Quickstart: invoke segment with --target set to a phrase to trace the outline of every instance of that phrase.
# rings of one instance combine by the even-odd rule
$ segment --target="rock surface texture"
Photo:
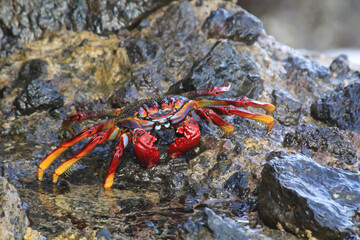
[[[8,182],[4,177],[0,177],[0,231],[2,239],[23,239],[27,231],[29,225],[29,221],[27,217],[18,193],[15,187]]]
[[[275,227],[279,222],[283,228],[296,234],[309,237],[308,234],[319,239],[349,239],[358,233],[357,225],[353,220],[356,216],[359,207],[360,193],[359,189],[360,185],[360,175],[343,170],[320,165],[314,162],[311,158],[296,154],[287,154],[279,152],[272,153],[273,157],[264,167],[262,171],[262,179],[259,185],[259,216],[267,225]]]
[[[0,236],[8,234],[21,239],[65,238],[70,239],[293,239],[310,238],[325,239],[358,238],[360,134],[359,129],[359,73],[350,67],[346,56],[342,55],[334,59],[298,51],[280,43],[266,33],[260,20],[231,1],[108,1],[104,0],[24,1],[0,2],[0,178],[4,188],[0,196],[6,207],[9,200],[13,201],[1,216],[10,230],[0,229]],[[258,122],[234,116],[224,116],[225,120],[234,126],[234,133],[222,138],[218,128],[210,121],[199,121],[202,138],[196,148],[178,158],[170,158],[167,154],[169,146],[177,135],[173,128],[154,132],[160,153],[159,165],[149,168],[141,167],[134,157],[133,142],[124,150],[111,190],[104,190],[103,185],[113,150],[117,143],[113,141],[105,142],[95,148],[72,168],[60,176],[56,185],[51,180],[55,168],[79,151],[89,139],[85,139],[61,154],[45,172],[43,182],[37,180],[38,164],[54,149],[72,135],[62,129],[62,121],[67,115],[123,107],[145,98],[166,94],[179,94],[188,91],[220,85],[226,82],[232,83],[231,91],[213,98],[232,98],[246,96],[259,101],[273,103],[277,108],[272,114],[275,120],[274,128],[266,135],[266,126]],[[90,119],[73,124],[76,133],[88,126],[96,125],[105,119]],[[248,107],[248,111],[260,113],[264,110]]]

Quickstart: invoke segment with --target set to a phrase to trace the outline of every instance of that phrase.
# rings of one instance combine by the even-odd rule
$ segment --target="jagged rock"
[[[228,178],[224,184],[224,189],[235,193],[240,197],[242,197],[247,187],[248,183],[248,178],[250,174],[247,172],[236,172],[238,173],[234,173],[229,179]]]
[[[22,203],[19,196],[17,191],[14,186],[9,183],[5,178],[0,176],[0,235],[2,239],[23,239],[27,231],[29,225],[29,221],[22,206]]]
[[[80,32],[86,30],[103,35],[120,32],[125,28],[131,29],[151,12],[172,1],[170,0],[137,0],[129,2],[125,1],[93,0],[58,0],[54,1],[30,0],[13,0],[9,1],[4,1],[0,2],[0,39],[0,57],[6,56],[24,44],[39,39],[47,33],[53,31],[59,31],[63,29]]]
[[[59,91],[55,89],[50,81],[45,81],[41,79],[35,79],[37,80],[32,80],[14,101],[13,105],[14,105],[16,111],[20,114],[25,115],[29,115],[37,111],[52,110],[63,106],[64,102],[63,97]]]
[[[210,16],[206,19],[202,27],[202,31],[207,35],[208,38],[222,39],[220,38],[230,39],[236,41],[243,42],[247,45],[252,45],[258,38],[260,34],[263,30],[263,26],[261,21],[256,17],[243,9],[241,9],[238,11],[228,11],[222,8],[211,12]]]
[[[284,62],[284,66],[287,72],[286,76],[287,78],[287,83],[293,90],[299,100],[309,100],[303,97],[311,93],[316,96],[318,96],[322,86],[320,81],[328,82],[330,78],[330,70],[324,66],[318,63],[313,60],[308,58],[294,57],[293,56],[287,58]]]
[[[354,83],[349,85],[344,88],[341,87],[337,89],[329,95],[315,102],[311,106],[311,116],[318,120],[324,121],[326,123],[331,125],[335,125],[342,129],[354,130],[355,131],[360,132],[360,83]]]
[[[246,53],[238,53],[232,43],[227,41],[218,41],[205,57],[195,62],[190,72],[183,80],[179,81],[170,87],[168,93],[171,94],[178,94],[182,92],[191,91],[196,89],[209,88],[219,85],[225,82],[228,82],[232,84],[232,89],[227,93],[222,96],[246,96],[252,98],[257,98],[263,89],[263,81],[259,76],[257,67],[254,60]]]
[[[279,120],[278,121],[286,126],[293,125],[297,125],[299,121],[301,114],[302,103],[295,98],[288,92],[284,90],[279,89],[275,89],[274,91],[273,89],[272,96],[273,102],[276,107],[276,108],[273,113],[275,119]]]
[[[258,196],[259,203],[258,208],[260,219],[267,225],[275,229],[279,223],[284,229],[298,236],[309,236],[308,234],[319,239],[347,239],[352,236],[358,237],[357,223],[355,220],[355,216],[360,206],[360,175],[343,170],[320,165],[314,162],[311,158],[298,154],[288,154],[283,153],[271,154],[272,158],[264,167],[261,174],[261,181],[259,185]]]
[[[325,152],[333,154],[338,158],[340,162],[344,162],[347,164],[353,164],[357,162],[356,150],[353,144],[345,133],[341,131],[336,127],[319,127],[309,124],[302,124],[296,128],[295,132],[290,132],[285,135],[283,143],[284,147],[289,147],[296,148],[304,152],[304,148],[314,152]]]
[[[167,10],[164,14],[164,16],[156,20],[156,21],[152,27],[152,32],[150,34],[162,40],[160,41],[169,41],[182,42],[187,41],[190,35],[194,33],[197,25],[197,22],[193,6],[187,1],[183,1],[178,4],[172,4]]]

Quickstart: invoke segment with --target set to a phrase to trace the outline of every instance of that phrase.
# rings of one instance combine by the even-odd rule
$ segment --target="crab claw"
[[[193,118],[189,118],[186,122],[184,122],[178,127],[177,132],[184,135],[184,137],[178,137],[174,138],[175,142],[171,144],[168,151],[168,155],[173,158],[184,154],[195,147],[196,147],[201,137],[199,127],[197,123]]]
[[[141,165],[147,167],[151,167],[157,165],[158,162],[160,158],[159,152],[157,147],[153,146],[153,144],[156,140],[156,138],[143,129],[135,129],[133,134],[134,136],[133,141],[135,145],[134,148],[134,153],[136,157]]]

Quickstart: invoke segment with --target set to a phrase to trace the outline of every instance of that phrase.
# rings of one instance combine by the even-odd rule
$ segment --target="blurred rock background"
[[[300,1],[294,0],[283,1],[279,0],[238,0],[237,4],[244,8],[262,20],[265,29],[269,35],[273,35],[277,40],[292,47],[296,48],[320,51],[331,56],[335,57],[342,53],[346,53],[353,64],[360,65],[360,52],[359,48],[360,44],[360,1],[352,0],[339,1],[335,0],[321,0],[317,1],[307,0]]]

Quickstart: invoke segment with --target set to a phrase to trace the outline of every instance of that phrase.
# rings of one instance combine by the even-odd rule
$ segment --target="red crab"
[[[56,183],[60,175],[68,169],[76,162],[91,151],[96,145],[108,140],[119,140],[119,143],[113,151],[113,155],[104,184],[104,188],[108,189],[112,186],[115,173],[118,166],[119,159],[123,153],[123,150],[131,140],[134,144],[134,152],[141,165],[148,167],[155,166],[158,162],[160,157],[157,147],[153,145],[157,139],[149,133],[166,128],[174,128],[177,132],[183,136],[175,138],[168,150],[169,157],[176,157],[185,153],[197,146],[201,136],[197,120],[204,119],[209,119],[222,130],[222,136],[227,136],[233,132],[233,126],[222,119],[219,115],[237,115],[244,118],[248,118],[262,122],[267,124],[267,133],[271,130],[274,124],[273,118],[270,116],[254,113],[244,110],[238,107],[246,107],[250,106],[266,110],[266,114],[270,114],[275,108],[272,104],[259,102],[245,97],[239,98],[214,99],[192,98],[202,96],[214,96],[229,91],[231,85],[227,82],[220,86],[184,93],[180,95],[158,97],[142,100],[123,108],[119,108],[104,112],[78,113],[65,119],[63,123],[64,127],[71,131],[71,126],[77,121],[98,117],[111,117],[111,119],[98,125],[86,127],[72,138],[66,141],[51,153],[40,163],[38,171],[38,179],[42,181],[44,172],[55,159],[63,152],[86,137],[92,137],[84,147],[75,155],[67,160],[57,167],[53,176],[53,182]]]

